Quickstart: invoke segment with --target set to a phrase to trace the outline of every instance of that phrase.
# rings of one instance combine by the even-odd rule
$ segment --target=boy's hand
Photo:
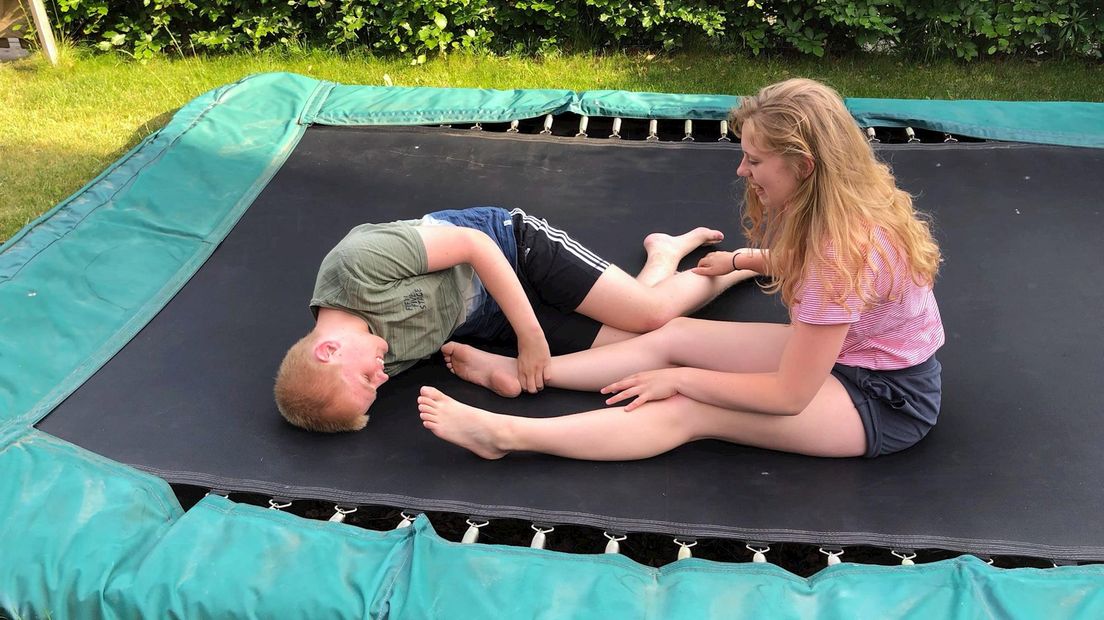
[[[517,365],[518,369],[518,379],[523,390],[529,393],[536,393],[544,388],[547,370],[551,359],[550,350],[543,332],[538,332],[525,337],[519,336]]]

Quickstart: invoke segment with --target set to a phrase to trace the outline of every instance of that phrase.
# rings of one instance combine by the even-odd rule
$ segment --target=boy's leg
[[[423,425],[441,438],[466,448],[484,458],[493,459],[514,451],[531,451],[584,460],[635,460],[661,454],[690,441],[711,438],[747,445],[814,456],[837,457],[861,456],[865,450],[866,437],[861,420],[846,390],[835,377],[829,376],[808,407],[797,416],[777,416],[727,410],[678,395],[661,401],[649,402],[630,413],[616,407],[551,418],[528,418],[493,413],[463,404],[433,388],[423,387],[418,402]]]
[[[697,246],[719,242],[720,233],[702,227],[680,236],[650,235],[647,244],[649,258],[639,280],[612,265],[546,222],[514,209],[514,219],[517,230],[519,275],[547,305],[564,312],[576,312],[624,332],[641,333],[655,329],[672,319],[697,309],[734,284],[756,274],[747,270],[719,277],[700,276],[691,272],[674,273],[679,260]],[[586,345],[595,341],[592,335]],[[657,280],[653,287],[646,285]]]
[[[629,332],[642,333],[657,329],[674,318],[687,315],[702,307],[732,286],[742,281],[755,277],[755,273],[745,269],[722,276],[702,276],[689,271],[675,273],[651,287],[645,286],[612,264],[597,281],[575,311],[600,322],[605,325]]]
[[[547,372],[546,386],[583,391],[597,391],[609,384],[637,372],[674,366],[683,366],[730,372],[769,372],[778,368],[782,352],[791,332],[789,325],[714,321],[686,318],[677,318],[658,330],[610,345],[553,357]],[[516,378],[516,359],[489,353],[466,345],[447,343],[441,350],[451,371],[463,379],[490,389],[503,396],[512,397],[520,394],[520,385]]]

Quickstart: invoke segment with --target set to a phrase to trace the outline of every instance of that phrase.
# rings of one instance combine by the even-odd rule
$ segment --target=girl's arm
[[[428,271],[439,271],[465,262],[472,266],[488,292],[500,306],[516,335],[518,342],[518,377],[523,389],[532,393],[544,388],[545,373],[550,362],[550,353],[546,338],[515,272],[497,244],[486,234],[478,230],[455,226],[417,226],[416,229],[426,248]]]
[[[700,260],[698,266],[690,270],[700,275],[715,276],[727,274],[739,269],[751,270],[763,275],[767,275],[767,256],[770,250],[747,248],[742,248],[732,252],[723,251],[711,252]]]
[[[606,402],[610,405],[637,396],[625,409],[630,410],[648,401],[666,398],[676,392],[698,401],[728,409],[775,415],[796,415],[803,411],[823,385],[837,359],[849,324],[819,325],[795,322],[792,327],[793,332],[783,352],[779,369],[770,373],[732,373],[683,367],[638,373],[604,388],[603,393],[618,393]]]

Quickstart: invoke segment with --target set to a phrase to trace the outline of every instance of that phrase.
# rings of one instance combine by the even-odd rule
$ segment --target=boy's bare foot
[[[699,227],[681,235],[674,236],[663,233],[653,233],[648,235],[643,242],[644,247],[650,258],[654,254],[679,260],[698,247],[705,245],[715,245],[724,240],[724,234],[720,231],[703,227]]]
[[[507,450],[501,448],[506,416],[496,414],[461,403],[432,387],[422,386],[418,400],[418,407],[424,427],[440,438],[467,449],[484,459],[498,459],[508,454]]]
[[[503,397],[512,398],[519,396],[522,390],[517,375],[517,364],[515,359],[486,352],[470,346],[454,342],[448,342],[440,348],[446,363],[451,372],[464,380],[484,387]]]

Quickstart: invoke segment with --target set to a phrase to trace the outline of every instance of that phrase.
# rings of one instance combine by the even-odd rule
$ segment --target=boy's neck
[[[319,308],[315,328],[316,332],[344,331],[351,330],[358,331],[362,330],[372,333],[368,324],[364,319],[357,315],[343,310],[331,308]]]

